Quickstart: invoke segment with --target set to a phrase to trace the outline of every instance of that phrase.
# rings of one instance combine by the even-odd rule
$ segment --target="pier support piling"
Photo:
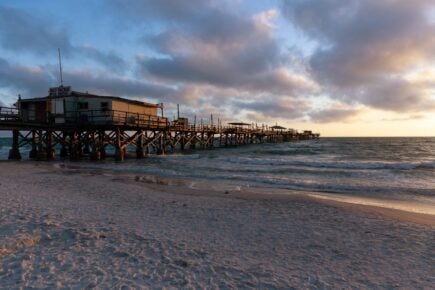
[[[13,130],[12,147],[9,152],[9,156],[8,157],[9,160],[21,160],[21,155],[19,149],[19,131],[17,130]]]
[[[62,133],[61,146],[60,153],[60,157],[65,158],[63,157],[67,157],[68,153],[66,146],[66,133],[64,130]]]
[[[116,128],[116,132],[115,149],[115,160],[118,161],[123,161],[125,156],[124,154],[125,152],[124,148],[122,148],[121,137],[121,132],[119,128]]]
[[[111,153],[115,153],[115,160],[121,161],[135,153],[138,160],[149,154],[160,154],[173,153],[178,150],[183,151],[190,149],[211,149],[215,147],[233,147],[250,144],[259,144],[267,142],[274,143],[289,141],[306,140],[319,138],[319,134],[313,134],[310,130],[303,133],[274,130],[263,127],[242,128],[233,126],[223,127],[185,125],[154,125],[144,126],[125,124],[104,124],[86,125],[80,124],[76,126],[69,124],[41,124],[40,126],[25,124],[15,125],[8,128],[13,133],[12,144],[8,159],[21,160],[20,147],[30,148],[29,157],[39,160],[49,160],[54,159],[54,150],[59,147],[61,157],[68,157],[72,160],[78,160],[83,157],[93,160],[100,160],[106,158],[106,146]],[[126,151],[135,148],[134,152]]]
[[[142,130],[137,138],[136,155],[137,159],[141,159],[144,158],[145,154],[144,153],[144,146],[143,148],[144,140],[144,136]]]
[[[29,158],[33,159],[37,157],[37,149],[36,136],[36,132],[37,131],[33,130],[31,132],[31,149],[29,153]]]

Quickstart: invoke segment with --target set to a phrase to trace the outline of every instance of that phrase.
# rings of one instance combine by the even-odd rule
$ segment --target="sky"
[[[435,0],[267,0],[261,1],[239,0],[185,0],[181,1],[157,0],[68,0],[48,1],[0,0],[0,105],[13,105],[19,93],[23,98],[47,96],[48,88],[59,85],[58,48],[61,48],[64,83],[76,90],[165,104],[165,115],[171,119],[176,115],[176,105],[180,104],[181,115],[208,122],[211,116],[224,122],[241,121],[252,123],[277,124],[290,128],[320,132],[324,136],[435,136]]]

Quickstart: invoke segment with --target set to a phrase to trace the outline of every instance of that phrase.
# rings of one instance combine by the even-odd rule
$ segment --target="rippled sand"
[[[435,228],[432,216],[419,215],[420,219],[404,218],[396,219],[400,212],[395,215],[372,209],[318,201],[297,195],[268,194],[258,189],[231,188],[225,185],[210,185],[210,190],[202,186],[196,187],[189,182],[148,176],[122,175],[109,172],[85,170],[76,165],[24,162],[19,163],[1,162],[0,167],[0,286],[6,288],[118,287],[145,288],[153,287],[186,288],[288,288],[292,286],[303,288],[375,288],[431,288],[435,283],[434,271],[435,259]]]

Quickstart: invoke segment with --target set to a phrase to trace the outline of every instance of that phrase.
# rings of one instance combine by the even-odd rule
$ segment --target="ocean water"
[[[185,179],[220,182],[245,187],[268,187],[306,192],[319,192],[353,196],[392,200],[412,200],[435,205],[435,138],[322,138],[317,140],[271,144],[261,144],[227,148],[218,148],[210,150],[196,150],[185,153],[170,154],[162,156],[153,155],[141,160],[129,159],[121,163],[111,161],[95,162],[81,161],[81,166],[92,168],[103,168],[123,172],[181,178]],[[10,138],[0,138],[0,159],[6,159],[10,144]]]

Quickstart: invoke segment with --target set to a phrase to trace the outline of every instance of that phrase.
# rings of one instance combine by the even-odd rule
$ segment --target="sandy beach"
[[[264,189],[234,189],[221,185],[193,188],[191,183],[179,180],[85,169],[73,163],[0,162],[0,288],[123,288],[268,288],[409,288],[430,289],[435,285],[435,216],[369,206],[355,205],[312,197],[290,192],[286,194]]]

